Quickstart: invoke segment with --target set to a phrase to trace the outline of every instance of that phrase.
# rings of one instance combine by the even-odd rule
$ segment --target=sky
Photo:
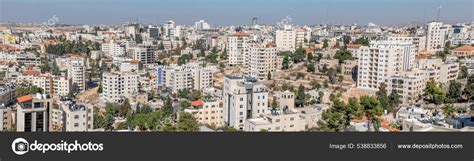
[[[308,25],[323,24],[366,24],[370,22],[385,25],[395,25],[415,23],[424,23],[429,21],[436,20],[438,8],[442,5],[440,20],[447,22],[469,22],[474,21],[474,0],[0,0],[0,22],[42,23],[57,17],[56,23],[63,24],[121,24],[128,21],[137,21],[149,24],[161,24],[167,20],[173,20],[178,24],[192,24],[196,21],[203,19],[215,26],[220,25],[248,25],[253,17],[258,18],[258,22],[265,24],[276,24],[286,17],[291,17],[291,23]]]

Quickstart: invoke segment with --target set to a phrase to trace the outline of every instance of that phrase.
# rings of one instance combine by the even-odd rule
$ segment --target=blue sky
[[[257,17],[261,23],[270,24],[275,24],[283,18],[290,15],[293,23],[310,25],[326,23],[335,24],[365,24],[372,22],[379,24],[406,24],[412,22],[424,22],[434,20],[437,14],[437,8],[442,4],[441,20],[449,22],[461,22],[474,21],[474,0],[0,0],[0,22],[25,22],[42,23],[56,15],[59,19],[59,23],[70,24],[118,24],[138,18],[141,23],[162,23],[167,20],[171,19],[180,24],[191,24],[200,19],[204,19],[215,25],[240,25],[250,23],[251,17]]]

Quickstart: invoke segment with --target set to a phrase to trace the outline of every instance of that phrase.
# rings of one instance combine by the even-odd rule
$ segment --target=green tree
[[[306,98],[305,91],[305,87],[302,85],[301,84],[298,88],[295,100],[295,106],[300,107],[304,106],[305,102],[305,96]]]
[[[453,103],[457,102],[462,99],[462,87],[461,83],[458,82],[454,80],[451,80],[449,84],[447,97],[449,101]]]
[[[343,131],[345,127],[344,114],[339,112],[335,112],[331,110],[327,110],[322,113],[321,121],[320,119],[317,123],[320,131],[329,132],[338,132]]]
[[[449,118],[453,118],[455,114],[455,109],[453,105],[451,104],[446,104],[442,109],[445,116]]]
[[[282,68],[283,70],[288,69],[289,69],[289,60],[288,56],[285,56],[283,59],[282,64]]]
[[[314,73],[315,72],[315,68],[313,64],[309,63],[311,64],[309,64],[305,67],[307,67],[307,72]]]
[[[169,97],[167,97],[165,101],[163,108],[162,106],[162,111],[166,113],[164,114],[171,115],[173,112],[173,106],[172,99]]]
[[[399,106],[400,102],[400,97],[397,91],[396,90],[392,90],[389,96],[388,95],[390,107],[389,111],[390,110],[391,112],[395,112],[395,109]]]
[[[379,88],[379,91],[376,92],[377,98],[377,99],[379,102],[382,108],[386,109],[387,110],[391,109],[390,108],[390,104],[386,88],[386,85],[383,83],[382,83]]]
[[[323,47],[322,48],[324,49],[328,48],[329,44],[328,46],[328,41],[329,40],[325,39],[323,41]]]
[[[315,58],[314,56],[310,51],[307,55],[307,60],[311,61],[316,59]]]
[[[468,79],[467,83],[464,89],[464,92],[463,92],[466,97],[469,101],[474,101],[474,75],[470,75]]]
[[[341,63],[345,61],[346,60],[352,60],[353,58],[351,52],[349,52],[349,51],[345,49],[340,49],[342,50],[338,50],[336,53],[333,58],[336,59],[340,60],[339,61],[339,63]]]
[[[126,117],[131,111],[131,105],[128,99],[125,99],[123,103],[120,105],[119,116]]]
[[[424,91],[426,96],[425,98],[431,102],[436,104],[437,105],[444,103],[446,97],[446,93],[444,89],[442,88],[441,84],[438,85],[434,80],[430,80],[429,82],[428,80],[426,87]]]
[[[267,75],[267,79],[270,80],[272,79],[271,71],[268,71]]]
[[[354,44],[360,44],[364,46],[369,46],[369,40],[365,38],[358,38],[360,39],[356,39],[353,43]]]
[[[383,109],[380,104],[378,100],[376,98],[369,96],[364,96],[360,97],[360,103],[361,109],[366,117],[368,118],[368,124],[369,130],[371,126],[376,124],[377,119],[378,121],[377,117],[382,115],[383,113]],[[378,130],[379,129],[374,126],[375,127],[374,130]]]
[[[184,100],[180,102],[180,106],[183,108],[187,108],[191,106],[191,103],[189,101],[185,100]]]
[[[179,119],[176,126],[176,131],[185,132],[195,132],[199,131],[199,125],[196,119],[192,114],[183,112],[179,114]]]
[[[468,75],[468,70],[466,66],[464,65],[460,67],[460,71],[459,74],[458,79],[462,79],[467,78],[469,74]]]

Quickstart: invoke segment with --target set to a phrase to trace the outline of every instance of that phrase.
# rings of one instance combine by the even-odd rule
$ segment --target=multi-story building
[[[101,45],[101,51],[104,52],[107,57],[112,57],[121,56],[125,54],[125,47],[122,46],[118,44],[111,42],[107,43],[105,43]]]
[[[229,66],[235,66],[243,64],[245,61],[245,56],[247,55],[248,49],[247,44],[249,40],[249,36],[246,33],[242,32],[238,32],[233,35],[229,36],[227,39],[228,62]]]
[[[172,89],[173,93],[177,92],[184,89],[192,90],[200,90],[209,87],[213,87],[213,76],[217,69],[215,66],[202,67],[197,64],[187,64],[179,66],[174,65],[170,66],[158,66],[157,71],[157,86],[164,87]]]
[[[285,131],[290,132],[301,131],[305,131],[306,120],[301,117],[300,118],[300,114],[294,112],[281,110],[272,109],[269,114],[262,114],[261,117],[248,119],[246,121],[244,131],[256,132],[263,131],[268,131],[272,132]]]
[[[287,90],[286,91],[280,92],[278,97],[279,107],[282,110],[287,111],[285,110],[292,111],[293,111],[295,107],[295,97],[294,93]]]
[[[401,71],[408,70],[415,65],[412,64],[415,60],[415,55],[414,50],[411,43],[402,42],[394,41],[378,41],[365,48],[365,46],[360,49],[360,55],[358,65],[358,75],[357,84],[359,88],[373,90],[378,90],[381,83],[386,83],[389,77],[398,75]]]
[[[211,28],[211,27],[205,20],[201,20],[197,22],[195,22],[195,29],[198,30],[206,30]]]
[[[156,56],[154,47],[149,45],[140,45],[136,47],[131,47],[128,51],[129,57],[130,57],[135,60],[139,60],[144,64],[146,65],[155,63],[155,56]]]
[[[102,99],[106,102],[121,102],[126,98],[134,96],[132,95],[138,92],[138,78],[139,78],[138,74],[133,73],[129,72],[108,72],[103,74],[102,87],[103,90],[102,95]]]
[[[86,87],[86,69],[84,62],[82,58],[78,59],[71,59],[68,64],[68,73],[67,71],[68,78],[72,80],[72,88],[74,92],[81,92],[85,91]]]
[[[35,94],[37,95],[28,95],[17,98],[17,103],[16,107],[17,111],[16,120],[16,130],[19,132],[45,132],[49,130],[49,110],[52,105],[51,100],[47,95]]]
[[[69,132],[82,132],[89,131],[93,129],[93,106],[89,104],[82,103],[74,101],[60,101],[59,104],[60,108],[63,112],[62,111],[62,116],[63,130]]]
[[[393,90],[399,94],[400,98],[403,103],[414,103],[419,99],[420,99],[424,92],[425,86],[426,88],[426,83],[429,79],[429,76],[423,70],[419,70],[415,68],[411,71],[405,71],[400,74],[401,75],[393,76],[389,77],[386,86],[387,84],[387,89],[389,93]]]
[[[276,45],[279,51],[291,51],[291,52],[295,51],[296,47],[296,36],[297,32],[289,25],[285,25],[285,27],[276,31],[275,40]]]
[[[12,116],[13,112],[12,108],[0,108],[0,131],[12,130],[13,124],[14,121]]]
[[[248,56],[247,55],[245,63],[246,67],[245,74],[258,79],[261,80],[267,79],[268,73],[273,73],[277,68],[277,48],[274,47],[270,45],[267,45],[263,47],[256,46],[250,48]]]
[[[443,62],[445,63],[441,64],[439,72],[440,76],[439,78],[440,82],[444,85],[447,85],[450,81],[455,80],[458,78],[459,70],[459,63],[457,62],[450,61],[446,62]]]
[[[448,30],[446,26],[444,26],[442,22],[438,22],[434,21],[427,24],[426,39],[426,45],[427,51],[431,52],[442,51],[445,45],[445,40],[447,33]]]
[[[42,89],[44,94],[45,93],[50,95],[59,96],[65,96],[69,94],[72,90],[72,82],[71,78],[69,78],[61,76],[56,76],[48,74],[41,74],[37,71],[31,70],[24,70],[21,75],[17,78],[17,80],[29,82],[29,83]]]
[[[223,111],[224,117],[224,121],[225,125],[239,129],[243,130],[244,128],[245,120],[251,118],[258,118],[267,111],[268,113],[268,90],[266,86],[257,82],[257,79],[249,77],[245,77],[225,76],[224,79],[223,97],[224,97],[224,107]]]
[[[190,108],[185,109],[184,111],[192,114],[197,120],[200,124],[211,125],[209,126],[216,127],[221,127],[224,125],[223,118],[223,109],[221,105],[220,99],[214,98],[210,98],[212,99],[205,99],[197,100],[192,102],[192,107]]]

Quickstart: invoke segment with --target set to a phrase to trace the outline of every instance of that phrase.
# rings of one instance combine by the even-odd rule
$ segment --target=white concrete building
[[[245,60],[245,56],[247,55],[248,49],[248,42],[250,39],[248,35],[246,33],[242,32],[238,32],[233,35],[229,36],[227,39],[228,62],[229,66],[235,66],[239,65],[244,64]]]
[[[135,60],[139,60],[144,64],[146,65],[155,63],[155,58],[156,56],[155,51],[153,46],[147,45],[139,45],[139,46],[128,48],[130,49],[127,49],[129,57],[130,57]]]
[[[47,132],[49,129],[49,110],[52,106],[51,99],[47,95],[37,94],[35,95],[28,95],[17,98],[17,103],[16,107],[17,111],[16,120],[16,128],[17,132]]]
[[[72,80],[72,87],[73,91],[77,92],[81,92],[85,91],[86,87],[86,69],[84,62],[82,58],[78,59],[70,59],[68,66],[68,73],[67,71],[68,78]]]
[[[69,132],[82,132],[89,131],[93,129],[93,106],[89,104],[86,104],[73,101],[60,101],[59,104],[60,108],[63,112],[62,111],[62,116],[63,130]]]
[[[193,114],[193,115],[200,124],[209,125],[218,128],[218,127],[222,127],[224,125],[223,116],[223,108],[222,108],[220,99],[216,98],[213,98],[209,99],[203,99],[195,101],[192,102],[192,107],[183,110],[186,112]]]
[[[246,77],[225,76],[224,81],[223,93],[224,101],[224,107],[223,111],[224,117],[224,121],[225,125],[239,129],[243,131],[246,119],[254,118],[258,118],[261,114],[265,114],[268,110],[268,90],[266,86],[257,82],[256,78]]]
[[[426,47],[428,52],[431,52],[442,51],[445,45],[445,40],[448,30],[449,29],[445,26],[444,26],[442,22],[431,22],[427,24],[426,29],[427,29],[426,34],[427,32],[426,39]]]
[[[172,89],[173,93],[177,92],[184,89],[193,90],[201,90],[205,88],[212,87],[213,85],[213,76],[217,69],[215,66],[202,67],[198,64],[187,64],[179,66],[175,65],[169,66],[158,66],[157,71],[157,85],[160,87],[164,87]]]
[[[275,40],[276,45],[278,49],[278,51],[289,51],[294,52],[296,48],[296,36],[297,32],[289,25],[287,25],[282,29],[280,29],[276,31]]]
[[[208,24],[205,20],[201,20],[197,22],[195,22],[195,29],[198,30],[203,30],[210,29],[211,27],[209,23]]]
[[[358,88],[365,89],[374,90],[378,90],[381,83],[386,83],[389,77],[398,75],[404,70],[410,69],[414,66],[413,63],[415,60],[415,52],[412,44],[411,43],[392,41],[378,41],[373,43],[367,47],[365,46],[360,49],[358,69]]]
[[[292,132],[303,131],[305,130],[306,120],[297,113],[293,112],[286,112],[275,110],[271,110],[270,114],[262,114],[260,118],[255,118],[247,119],[245,125],[244,131],[257,132],[261,131],[280,132]]]
[[[121,102],[126,98],[131,97],[135,94],[138,93],[138,78],[139,78],[138,74],[133,73],[129,72],[109,72],[103,74],[102,87],[103,92],[102,93],[102,99],[106,102]]]
[[[252,77],[256,78],[260,80],[264,80],[267,79],[268,73],[274,74],[272,73],[277,70],[277,48],[272,46],[267,45],[262,47],[257,46],[251,47],[245,61],[246,68],[245,69],[245,74]]]
[[[389,77],[387,83],[386,82],[387,87],[387,91],[390,93],[393,89],[394,90],[400,95],[400,100],[404,103],[413,103],[417,102],[417,100],[421,98],[424,93],[424,90],[426,86],[427,81],[429,81],[429,78],[427,74],[422,70],[414,69],[411,71],[406,71],[397,76],[393,76]]]
[[[122,46],[118,44],[111,42],[107,43],[105,43],[101,45],[101,51],[104,52],[105,56],[109,57],[113,57],[125,55],[125,47]]]

